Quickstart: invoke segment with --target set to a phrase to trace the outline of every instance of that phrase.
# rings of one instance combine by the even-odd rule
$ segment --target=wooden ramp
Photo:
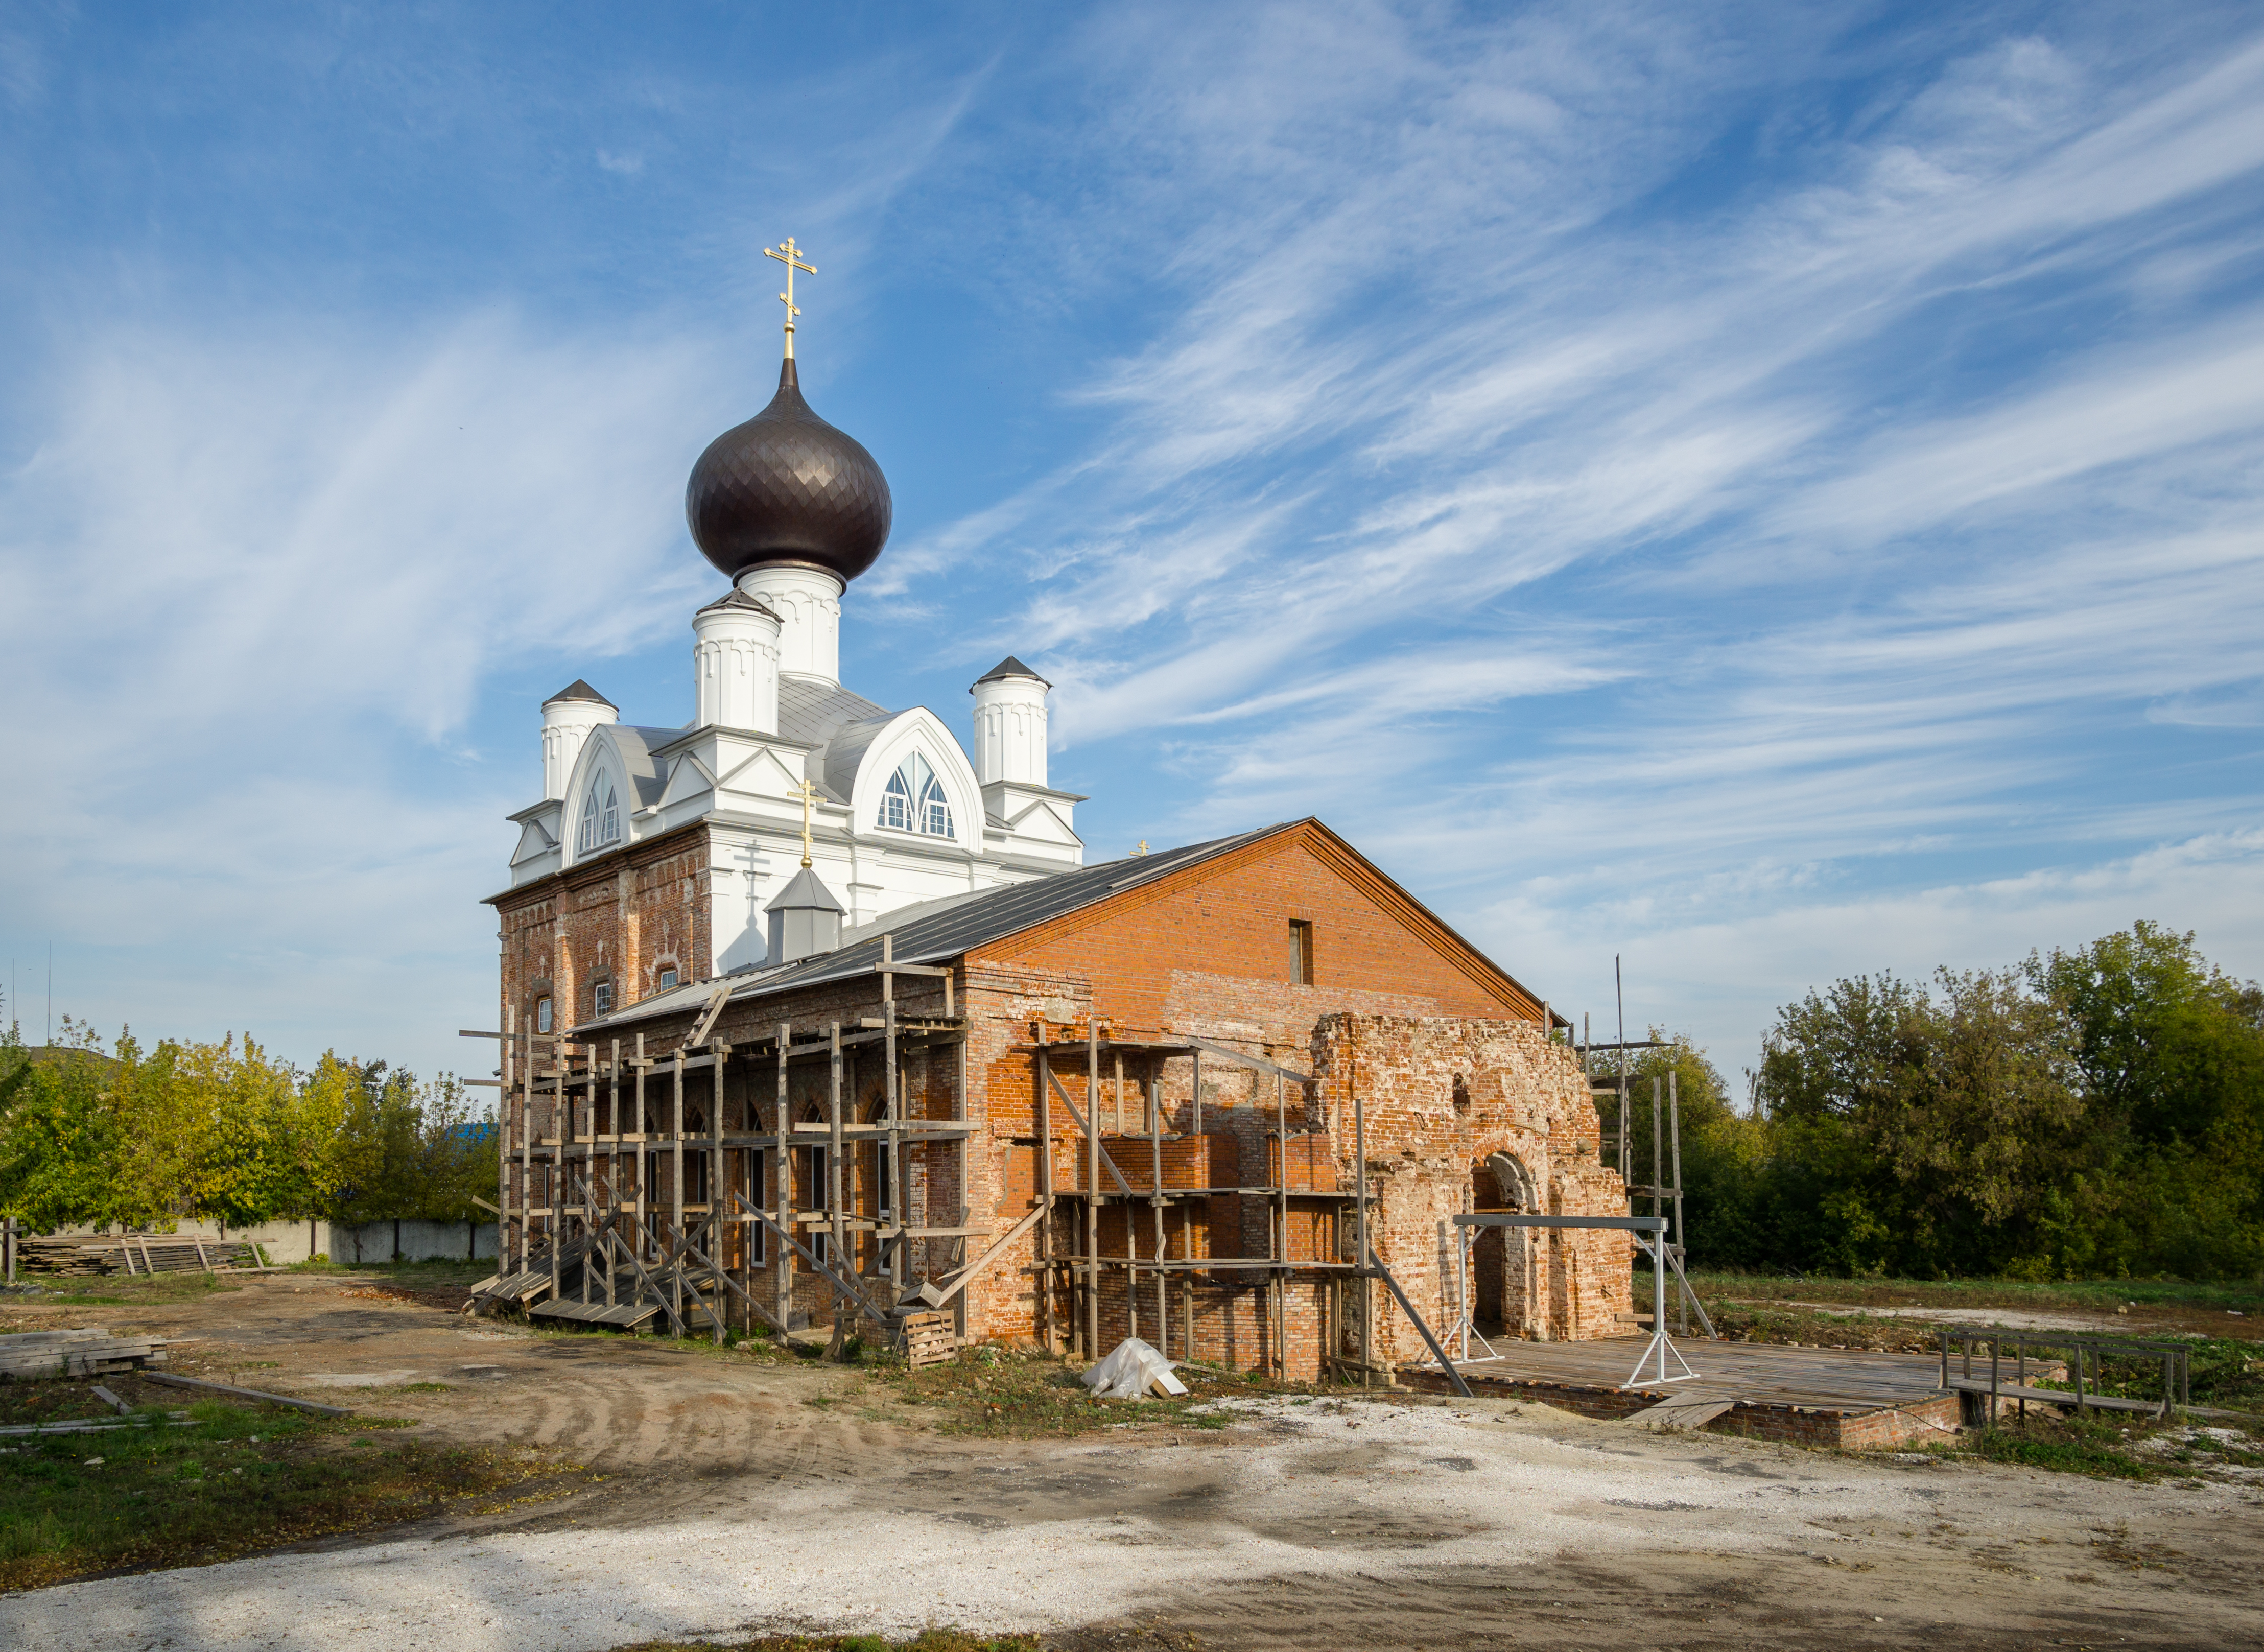
[[[606,1326],[632,1330],[641,1329],[664,1311],[659,1303],[649,1301],[610,1305],[564,1300],[532,1306],[527,1311],[530,1319],[545,1319]]]
[[[1736,1407],[1736,1399],[1706,1393],[1685,1391],[1629,1417],[1627,1422],[1641,1426],[1663,1430],[1698,1430]]]
[[[552,1284],[552,1265],[547,1251],[535,1254],[525,1270],[490,1279],[474,1290],[474,1306],[511,1306],[529,1309],[550,1294]],[[561,1291],[578,1290],[586,1242],[578,1237],[567,1241],[559,1257],[559,1283]]]

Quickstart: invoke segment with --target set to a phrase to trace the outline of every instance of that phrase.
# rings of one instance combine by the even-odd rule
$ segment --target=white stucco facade
[[[544,798],[511,817],[521,830],[510,863],[513,888],[614,855],[695,821],[706,822],[714,954],[703,974],[718,974],[767,962],[765,906],[801,869],[804,782],[816,790],[810,807],[812,866],[857,927],[908,904],[1081,866],[1084,848],[1074,830],[1075,796],[1046,786],[1046,684],[1012,660],[974,687],[973,743],[986,764],[982,773],[947,722],[925,706],[889,713],[837,681],[841,583],[824,573],[794,568],[754,569],[693,619],[696,721],[682,728],[653,728],[620,720],[612,706],[581,683],[544,706]]]

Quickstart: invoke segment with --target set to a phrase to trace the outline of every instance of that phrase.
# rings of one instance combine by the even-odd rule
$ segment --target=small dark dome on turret
[[[693,466],[687,489],[686,513],[693,537],[707,558],[729,578],[758,566],[781,565],[817,568],[847,583],[873,565],[888,538],[893,516],[890,492],[878,464],[859,442],[816,417],[800,393],[795,362],[789,357],[783,364],[778,393],[761,414],[715,438]]]

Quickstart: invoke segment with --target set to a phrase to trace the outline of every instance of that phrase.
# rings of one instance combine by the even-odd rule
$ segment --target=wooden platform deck
[[[1564,1343],[1498,1343],[1501,1359],[1475,1359],[1459,1367],[1469,1380],[1483,1377],[1618,1389],[1658,1397],[1695,1392],[1811,1407],[1867,1409],[1931,1399],[1941,1395],[1939,1359],[1932,1356],[1676,1339],[1675,1346],[1698,1378],[1665,1384],[1628,1378],[1648,1338],[1636,1337]]]
[[[1646,1363],[1653,1379],[1629,1376],[1649,1338],[1639,1336],[1567,1343],[1498,1343],[1498,1358],[1476,1358],[1457,1366],[1474,1391],[1535,1399],[1599,1417],[1632,1417],[1670,1397],[1685,1405],[1706,1399],[1728,1402],[1706,1428],[1819,1444],[1889,1445],[1955,1431],[1959,1417],[1959,1395],[1941,1386],[1939,1359],[1926,1356],[1677,1339],[1676,1347],[1697,1376],[1665,1384],[1655,1380],[1656,1359]],[[1400,1380],[1410,1386],[1437,1392],[1448,1386],[1436,1369],[1402,1367]]]

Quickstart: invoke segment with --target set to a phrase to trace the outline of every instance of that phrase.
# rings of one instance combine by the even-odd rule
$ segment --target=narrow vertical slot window
[[[1293,984],[1314,985],[1313,925],[1309,920],[1290,920],[1288,924],[1290,946],[1290,980]]]

